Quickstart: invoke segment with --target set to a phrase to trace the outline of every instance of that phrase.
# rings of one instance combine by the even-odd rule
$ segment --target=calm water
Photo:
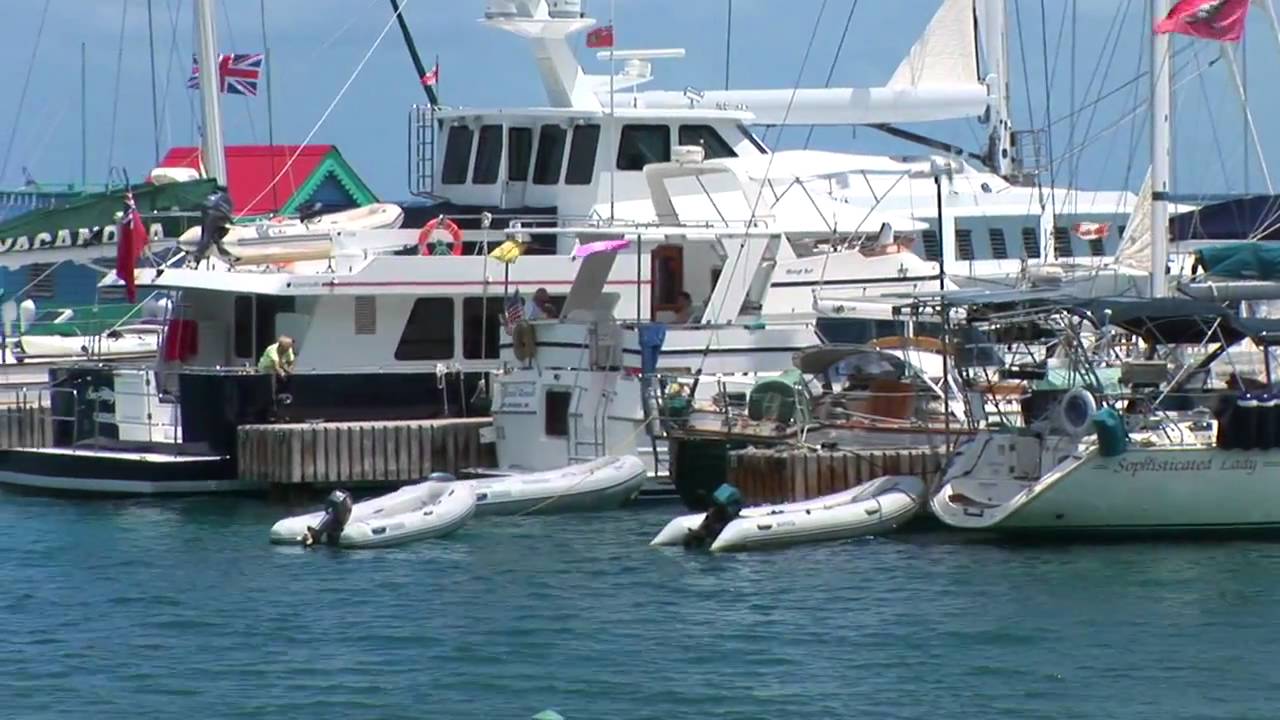
[[[1280,698],[1280,544],[1167,544],[1047,547],[970,545],[942,533],[722,557],[652,549],[645,544],[675,509],[649,508],[590,516],[479,520],[449,539],[376,552],[306,551],[269,546],[266,529],[288,509],[249,500],[79,501],[0,495],[0,717],[433,718],[525,718],[552,707],[569,719],[770,718],[1273,718]]]

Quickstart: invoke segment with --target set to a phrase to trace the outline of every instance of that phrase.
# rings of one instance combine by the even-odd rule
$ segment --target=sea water
[[[270,546],[266,534],[273,521],[297,508],[226,498],[141,501],[51,499],[4,494],[0,504],[0,718],[527,718],[550,707],[568,719],[777,718],[1272,718],[1280,714],[1280,545],[1245,542],[1036,545],[978,544],[942,531],[726,556],[647,547],[647,542],[679,508],[663,506],[589,515],[477,519],[454,536],[386,550],[348,551]]]

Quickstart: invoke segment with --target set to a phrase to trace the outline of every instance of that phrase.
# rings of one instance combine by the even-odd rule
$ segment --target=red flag
[[[590,31],[587,35],[586,40],[586,44],[588,48],[612,48],[614,45],[613,25],[607,25]]]
[[[127,188],[125,194],[125,208],[118,227],[117,238],[118,245],[117,250],[116,274],[125,284],[127,300],[136,303],[135,276],[136,265],[148,242],[148,235],[135,201],[131,188]]]
[[[1109,231],[1111,223],[1083,222],[1073,225],[1073,231],[1076,236],[1084,240],[1096,240],[1105,238]]]
[[[1155,33],[1176,33],[1200,38],[1231,42],[1237,42],[1242,38],[1250,0],[1179,0],[1164,19],[1155,25]]]
[[[421,84],[424,86],[434,87],[438,84],[439,69],[437,65],[422,75]]]

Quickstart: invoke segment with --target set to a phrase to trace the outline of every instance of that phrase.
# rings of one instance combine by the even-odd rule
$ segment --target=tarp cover
[[[1205,271],[1215,276],[1226,278],[1254,280],[1273,280],[1280,279],[1280,245],[1258,242],[1240,242],[1202,248],[1195,251],[1196,259]]]

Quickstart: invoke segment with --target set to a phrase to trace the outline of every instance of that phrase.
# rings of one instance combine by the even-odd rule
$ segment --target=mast
[[[206,177],[213,178],[220,184],[226,185],[227,179],[225,153],[221,121],[219,90],[219,61],[217,49],[213,7],[215,0],[196,0],[196,15],[198,42],[199,80],[204,128],[202,143],[202,158]]]
[[[1167,295],[1166,277],[1168,252],[1168,215],[1170,160],[1170,123],[1171,93],[1170,34],[1151,32],[1152,85],[1151,90],[1151,228],[1151,297],[1162,297]],[[1169,10],[1169,0],[1152,0],[1152,17],[1157,20],[1166,16]]]
[[[986,77],[980,79],[987,85],[991,100],[988,117],[988,164],[998,174],[1006,178],[1012,173],[1015,167],[1012,143],[1012,127],[1009,84],[1008,37],[1005,0],[979,0],[976,6],[976,18],[985,66]]]

